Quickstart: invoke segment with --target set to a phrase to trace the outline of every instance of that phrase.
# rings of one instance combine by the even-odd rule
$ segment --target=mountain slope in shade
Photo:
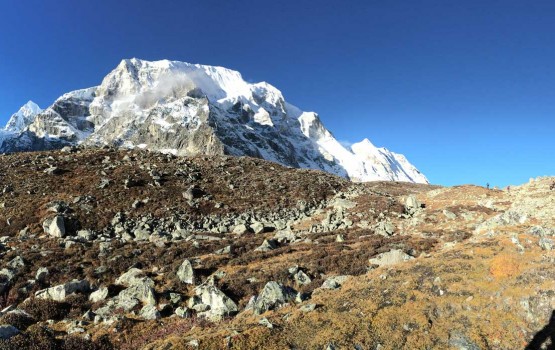
[[[427,183],[426,177],[407,161],[404,156],[374,146],[367,139],[347,149],[324,127],[316,113],[303,111],[285,101],[281,92],[270,84],[263,82],[252,84],[245,81],[239,72],[225,68],[165,60],[152,62],[136,59],[123,60],[98,86],[71,92],[60,97],[47,109],[8,124],[13,133],[5,136],[0,149],[4,152],[51,149],[78,144],[94,146],[109,144],[126,148],[137,147],[180,155],[203,154],[223,154],[258,157],[293,167],[319,169],[358,181],[387,180]]]

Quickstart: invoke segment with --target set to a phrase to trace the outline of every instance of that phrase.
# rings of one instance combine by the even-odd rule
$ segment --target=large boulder
[[[269,281],[265,286],[260,294],[256,299],[253,305],[253,311],[257,314],[261,314],[269,310],[272,310],[292,301],[296,298],[297,292],[293,289],[289,287],[285,286],[280,283],[273,281]]]
[[[238,307],[236,303],[215,286],[211,285],[203,285],[195,288],[195,297],[192,298],[189,306],[195,309],[200,310],[204,309],[204,311],[198,313],[199,316],[203,316],[215,320],[219,319],[223,316],[235,315],[238,311]]]
[[[64,301],[67,296],[76,292],[86,293],[90,290],[90,286],[88,280],[74,280],[64,284],[49,288],[37,291],[35,295],[36,298],[44,299],[48,299],[58,301]]]
[[[43,222],[43,226],[44,232],[54,237],[62,238],[65,237],[66,233],[65,224],[63,216],[59,215],[55,216],[55,217],[47,219]]]
[[[374,265],[383,266],[387,266],[405,262],[415,258],[411,256],[398,249],[393,249],[391,251],[379,254],[376,257],[369,259],[370,264]]]
[[[179,267],[176,273],[179,279],[182,283],[190,284],[194,284],[194,278],[195,280],[194,271],[192,265],[190,261],[186,259],[182,263]]]

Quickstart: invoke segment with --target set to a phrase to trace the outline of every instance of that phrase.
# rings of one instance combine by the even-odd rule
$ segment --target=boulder
[[[332,276],[327,278],[323,283],[321,287],[321,288],[326,289],[336,289],[341,287],[341,285],[351,276],[345,275],[340,275],[336,276]]]
[[[58,215],[53,218],[46,219],[43,223],[43,226],[44,232],[54,237],[62,238],[65,237],[66,233],[65,224],[63,216],[59,215]]]
[[[177,270],[177,275],[179,279],[182,283],[190,284],[194,284],[195,277],[194,275],[194,271],[191,262],[188,260],[184,260]]]
[[[236,225],[233,230],[233,234],[242,235],[248,233],[248,229],[247,225],[243,224],[238,224],[240,225]]]
[[[154,305],[147,304],[140,310],[139,315],[142,318],[146,320],[152,320],[159,319],[161,316],[160,312],[158,311]]]
[[[265,232],[265,225],[260,222],[255,222],[251,224],[250,227],[252,229],[255,234],[259,234]]]
[[[93,303],[95,303],[104,300],[108,297],[108,288],[106,287],[102,287],[97,290],[89,295],[89,300]]]
[[[74,280],[64,284],[49,288],[37,291],[34,296],[37,298],[44,299],[48,299],[58,301],[64,301],[67,296],[76,292],[85,293],[89,291],[90,287],[88,280]]]
[[[238,311],[238,307],[236,303],[215,286],[211,285],[203,285],[195,288],[195,293],[196,297],[192,299],[193,306],[200,304],[205,305],[208,307],[205,311],[199,313],[199,316],[203,316],[212,319],[219,319],[223,316],[235,315]]]
[[[406,198],[405,203],[405,212],[410,215],[414,214],[421,208],[421,204],[414,195],[410,195]]]
[[[255,250],[255,251],[264,252],[276,249],[277,248],[277,244],[275,240],[271,239],[267,240],[264,240],[262,244],[258,247]]]
[[[44,267],[42,267],[38,269],[35,275],[35,279],[39,282],[43,282],[48,278],[49,274],[49,272],[48,268]]]
[[[415,258],[411,256],[398,249],[393,249],[391,251],[379,254],[376,257],[369,259],[370,264],[374,265],[383,266],[387,266],[396,264],[410,260]]]
[[[260,294],[256,299],[253,305],[253,311],[257,314],[261,314],[269,310],[272,310],[281,306],[291,301],[295,300],[297,293],[294,289],[285,286],[280,283],[273,281],[269,281],[265,286]]]

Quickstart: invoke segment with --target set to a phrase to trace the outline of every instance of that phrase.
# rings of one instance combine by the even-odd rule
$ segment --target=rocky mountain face
[[[54,104],[43,111],[35,105],[28,104],[12,117],[2,134],[0,151],[8,152],[55,149],[80,144],[91,146],[111,145],[124,148],[141,148],[179,155],[229,155],[261,158],[292,167],[322,170],[358,181],[387,180],[427,183],[427,179],[403,156],[375,146],[367,139],[348,148],[341,145],[323,125],[315,112],[304,112],[287,102],[279,90],[267,83],[246,83],[238,72],[224,68],[164,60],[153,62],[131,59],[124,60],[96,87],[70,92],[57,99]]]
[[[549,348],[550,317],[555,307],[555,188],[555,178],[538,178],[505,191],[474,186],[443,187],[390,181],[357,183],[320,171],[289,168],[257,158],[203,155],[192,157],[110,147],[92,148],[79,146],[55,151],[0,155],[0,348],[5,349],[372,349],[498,349]]]

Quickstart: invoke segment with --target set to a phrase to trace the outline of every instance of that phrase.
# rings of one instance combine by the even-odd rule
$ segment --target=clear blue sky
[[[356,142],[367,137],[375,144],[403,154],[435,183],[449,185],[467,183],[501,185],[524,183],[530,177],[555,174],[555,1],[468,0],[344,1],[247,1],[243,0],[151,1],[0,0],[0,123],[4,124],[12,113],[31,98],[44,108],[65,92],[95,85],[124,58],[167,59],[223,66],[239,70],[248,81],[266,81],[281,89],[288,101],[304,109],[318,112],[327,127],[343,142]]]

